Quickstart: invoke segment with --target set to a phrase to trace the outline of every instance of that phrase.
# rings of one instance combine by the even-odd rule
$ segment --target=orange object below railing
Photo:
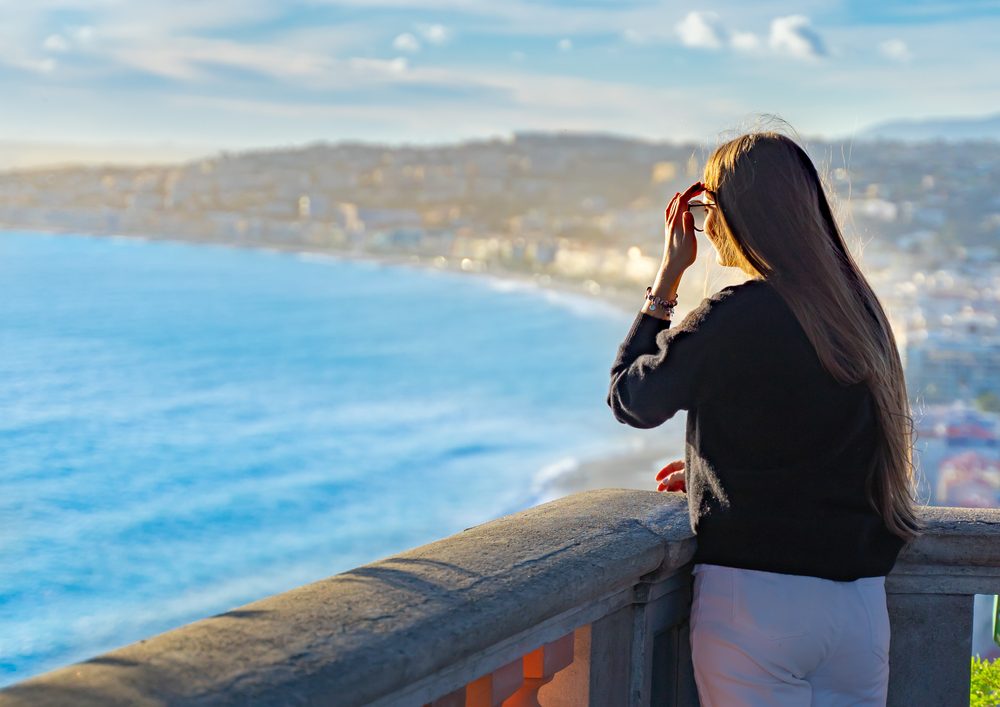
[[[570,666],[573,661],[574,632],[548,643],[521,657],[475,680],[455,691],[424,705],[424,707],[539,707],[538,693],[541,688],[552,680],[558,672]]]

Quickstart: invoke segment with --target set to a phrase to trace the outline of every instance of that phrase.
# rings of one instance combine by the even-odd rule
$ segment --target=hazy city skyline
[[[133,158],[183,160],[212,151],[355,139],[401,144],[439,143],[506,135],[523,130],[599,131],[659,140],[710,140],[758,113],[775,113],[789,121],[801,134],[835,138],[853,137],[881,121],[987,115],[1000,105],[1000,59],[995,47],[1000,11],[995,2],[888,2],[870,6],[855,2],[766,2],[747,7],[730,0],[703,7],[645,0],[575,3],[492,3],[481,0],[353,0],[168,2],[164,0],[46,0],[26,6],[0,2],[0,77],[6,96],[0,129],[0,167],[50,162],[53,150],[73,161]]]

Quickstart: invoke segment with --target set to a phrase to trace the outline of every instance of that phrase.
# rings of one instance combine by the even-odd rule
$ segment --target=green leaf
[[[991,661],[981,659],[977,655],[971,657],[971,672],[970,707],[997,707],[1000,703],[1000,659]]]

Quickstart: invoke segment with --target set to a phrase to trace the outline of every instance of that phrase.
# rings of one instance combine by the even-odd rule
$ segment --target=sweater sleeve
[[[719,348],[727,342],[731,346],[733,333],[725,321],[732,312],[730,305],[720,306],[732,291],[726,288],[705,300],[688,314],[678,326],[671,328],[671,322],[639,312],[619,349],[611,370],[611,380],[607,402],[617,420],[632,427],[644,429],[656,427],[673,417],[680,409],[689,410],[714,392],[713,384],[718,378],[714,365],[719,359]]]

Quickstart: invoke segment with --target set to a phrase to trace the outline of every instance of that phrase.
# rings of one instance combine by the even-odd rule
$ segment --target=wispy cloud
[[[441,24],[435,23],[430,24],[424,24],[418,25],[418,31],[427,42],[437,45],[442,45],[449,41],[453,35],[453,31],[449,28]]]
[[[403,33],[396,36],[392,45],[395,50],[406,52],[417,52],[421,49],[421,45],[418,39],[411,33]]]
[[[87,45],[95,38],[95,32],[94,27],[87,25],[70,28],[69,33],[72,38],[80,45]]]
[[[791,15],[773,19],[770,28],[769,45],[773,50],[801,59],[814,60],[825,56],[827,52],[824,42],[816,32],[811,28],[809,18],[803,15]]]
[[[334,67],[335,62],[327,55],[266,44],[251,44],[222,39],[210,39],[194,37],[180,37],[169,40],[154,41],[143,44],[113,44],[105,50],[122,64],[167,78],[182,80],[201,80],[211,76],[211,66],[222,66],[251,71],[263,76],[279,78],[320,76]]]
[[[408,62],[406,58],[400,57],[390,60],[373,59],[369,58],[355,57],[348,60],[348,65],[353,69],[368,73],[397,75],[406,71],[408,67]]]
[[[907,44],[903,41],[899,39],[891,39],[883,41],[879,45],[879,49],[882,55],[893,61],[901,63],[908,63],[912,58],[912,54]]]
[[[800,0],[793,15],[784,0],[753,3],[719,0],[706,9],[681,8],[664,0],[622,0],[576,4],[511,0],[52,0],[37,0],[17,6],[0,0],[0,76],[7,90],[4,121],[9,135],[35,134],[57,123],[69,134],[85,123],[114,136],[107,117],[130,101],[128,113],[159,105],[164,136],[176,129],[200,136],[202,124],[183,125],[170,118],[176,96],[213,97],[202,105],[233,122],[227,104],[258,117],[268,131],[338,130],[347,125],[376,125],[439,134],[461,123],[463,130],[556,126],[591,126],[650,134],[672,130],[636,113],[663,104],[672,117],[676,108],[659,89],[667,73],[677,101],[688,106],[677,124],[705,134],[705,119],[724,127],[750,108],[815,116],[814,124],[831,125],[848,113],[868,116],[878,102],[880,113],[862,123],[919,110],[926,103],[907,80],[917,67],[910,47],[919,49],[921,85],[949,98],[956,111],[983,112],[1000,99],[995,41],[998,23],[953,13],[931,22],[892,24],[885,9],[834,9],[824,0]],[[692,66],[713,69],[712,91],[701,93]],[[393,106],[420,104],[419,116],[402,116]],[[316,116],[314,123],[273,121],[278,116]],[[879,76],[882,88],[865,89],[871,101],[862,105],[859,85],[875,85]],[[597,92],[592,99],[573,95],[577,91]],[[608,107],[609,95],[626,102]],[[982,71],[962,71],[971,61]],[[59,123],[57,113],[77,118]]]
[[[69,50],[69,43],[61,34],[51,34],[43,42],[42,46],[46,51],[53,52],[62,53]]]
[[[204,109],[217,108],[245,116],[274,116],[317,121],[341,120],[353,122],[392,125],[400,136],[442,139],[442,129],[453,140],[485,134],[509,134],[512,129],[532,129],[609,130],[656,138],[666,130],[678,138],[689,138],[703,133],[706,125],[725,127],[734,111],[743,110],[735,101],[713,95],[713,90],[697,91],[625,85],[607,81],[552,75],[526,74],[514,71],[483,71],[471,69],[439,69],[414,66],[391,77],[392,85],[451,87],[475,99],[463,102],[461,125],[455,123],[455,103],[449,99],[423,102],[420,111],[387,111],[384,104],[298,102],[291,100],[274,101],[251,98],[239,99],[189,94],[178,101],[185,106]]]
[[[41,59],[17,57],[8,60],[9,65],[19,69],[38,74],[50,74],[54,72],[58,65],[57,61],[51,58]]]

